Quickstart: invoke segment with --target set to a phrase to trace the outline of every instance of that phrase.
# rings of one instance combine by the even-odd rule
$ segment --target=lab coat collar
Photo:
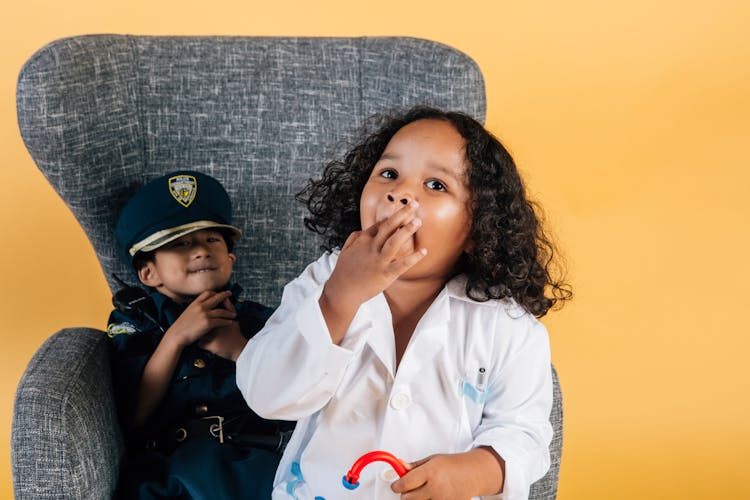
[[[409,378],[418,372],[426,363],[430,363],[432,359],[445,343],[448,332],[448,323],[450,319],[450,293],[447,287],[444,287],[422,317],[417,326],[398,369],[400,378],[405,377]],[[391,312],[384,294],[381,293],[366,302],[360,311],[364,316],[371,319],[372,330],[367,338],[367,344],[394,378],[396,369],[395,346]]]
[[[450,305],[451,299],[448,288],[444,287],[427,310],[419,322],[402,358],[397,375],[400,380],[412,380],[427,366],[433,364],[433,359],[445,345],[449,330],[448,326],[451,315]]]
[[[370,327],[373,329],[367,337],[366,343],[392,376],[394,375],[395,357],[391,312],[384,295],[381,293],[364,303],[361,307],[357,316],[362,316],[370,319]]]
[[[425,365],[429,363],[445,344],[448,333],[448,326],[451,316],[451,303],[456,300],[486,307],[496,307],[495,301],[479,302],[470,299],[465,293],[466,279],[465,275],[459,275],[450,280],[443,288],[420,320],[399,367],[399,377],[410,378],[418,373]],[[361,318],[369,318],[370,327],[373,329],[367,337],[366,343],[393,377],[395,376],[395,347],[391,312],[384,294],[380,293],[362,305],[357,316]]]
[[[496,300],[489,300],[482,302],[476,301],[467,296],[466,289],[467,278],[465,274],[461,274],[454,277],[446,283],[445,288],[449,296],[454,299],[480,306],[491,307],[497,307]]]

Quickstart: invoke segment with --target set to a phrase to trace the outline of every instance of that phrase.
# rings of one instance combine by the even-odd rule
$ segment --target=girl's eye
[[[379,175],[384,178],[390,179],[394,179],[398,177],[397,173],[393,170],[389,169],[384,169],[386,170],[381,171]]]
[[[219,241],[221,240],[217,237],[210,237],[206,240],[210,243],[214,243]]]
[[[436,180],[431,180],[426,183],[426,184],[429,189],[440,191],[446,191],[445,187],[440,181]]]

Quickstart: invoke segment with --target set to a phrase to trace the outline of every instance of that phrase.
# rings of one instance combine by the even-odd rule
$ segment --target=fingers
[[[422,224],[421,219],[417,218],[413,218],[410,222],[396,229],[387,239],[382,246],[381,252],[384,258],[388,260],[395,258],[403,248],[413,237],[416,232]],[[414,245],[408,245],[407,249],[412,247]]]
[[[391,216],[377,222],[371,226],[362,231],[374,238],[380,235],[381,239],[385,240],[390,234],[411,219],[419,206],[419,202],[414,199],[391,214]]]
[[[348,249],[359,237],[361,233],[360,231],[356,231],[351,233],[345,242],[342,248],[342,251]]]
[[[412,469],[399,479],[391,484],[391,490],[395,493],[403,493],[412,492],[424,486],[427,481],[425,475],[415,468],[416,469]]]
[[[380,249],[392,233],[404,225],[410,222],[414,217],[419,204],[416,200],[412,200],[407,204],[402,207],[387,218],[380,221],[367,228],[366,231],[375,241]]]
[[[429,461],[432,457],[432,455],[427,457],[426,457],[416,461],[409,463],[405,463],[407,470],[409,471],[420,466],[425,463]]]
[[[208,312],[210,317],[224,318],[232,318],[236,315],[236,311],[230,299],[232,295],[231,291],[226,290],[218,292],[209,291],[203,292],[193,301],[189,307],[198,308]]]
[[[422,248],[402,258],[392,261],[389,265],[389,272],[395,276],[399,276],[407,271],[427,255],[427,249]]]
[[[203,323],[206,328],[214,328],[220,326],[226,326],[232,323],[236,317],[236,310],[230,300],[232,293],[228,291],[215,292],[209,291],[204,291],[190,304],[183,314],[191,318],[199,324]],[[198,318],[204,318],[199,321]]]
[[[220,308],[217,308],[206,311],[206,317],[211,321],[219,321],[226,320],[231,322],[237,317],[235,312]]]
[[[228,290],[218,292],[214,292],[210,290],[207,290],[198,295],[194,301],[210,308],[214,308],[224,301],[232,296],[232,292]]]
[[[233,304],[229,298],[226,298],[222,303],[223,307],[228,311],[236,315],[236,310]]]

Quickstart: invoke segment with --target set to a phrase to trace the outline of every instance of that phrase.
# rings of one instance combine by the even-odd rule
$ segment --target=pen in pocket
[[[486,370],[484,367],[480,367],[478,371],[477,379],[476,384],[475,386],[478,391],[484,391],[486,387]]]

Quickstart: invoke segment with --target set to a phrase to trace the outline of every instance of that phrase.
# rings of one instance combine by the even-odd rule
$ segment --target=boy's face
[[[226,242],[221,232],[211,229],[204,229],[190,233],[155,250],[152,260],[146,262],[137,272],[142,283],[153,288],[177,302],[187,301],[207,290],[217,290],[225,286],[229,281],[236,256],[228,251]]]
[[[425,248],[429,251],[421,261],[401,277],[408,279],[420,276],[449,277],[462,253],[471,249],[469,237],[472,223],[470,208],[471,196],[467,178],[466,142],[450,122],[439,120],[418,120],[403,127],[392,137],[374,168],[363,190],[360,200],[360,212],[362,228],[366,228],[389,217],[411,199],[420,202],[415,215],[422,220],[422,225],[399,255],[409,254],[418,248]]]

